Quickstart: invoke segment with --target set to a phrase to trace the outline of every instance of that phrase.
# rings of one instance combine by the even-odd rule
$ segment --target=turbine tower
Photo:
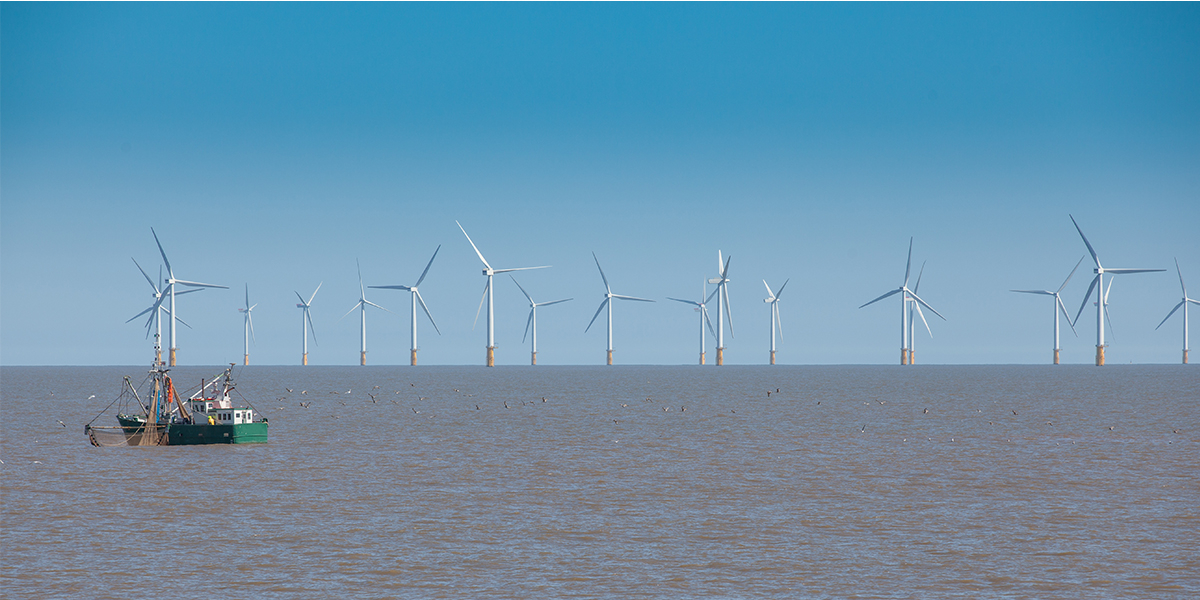
[[[1195,300],[1188,297],[1179,266],[1176,257],[1175,261],[1183,295],[1182,299],[1168,314],[1156,328],[1156,330],[1162,326],[1179,308],[1183,307],[1183,347],[1182,364],[1188,364],[1188,354],[1189,350],[1188,339],[1188,303],[1200,305],[1200,301]]]
[[[694,301],[668,297],[671,300],[695,306],[694,310],[700,313],[700,344],[699,365],[705,365],[705,337],[704,330],[706,325],[711,333],[716,337],[716,332],[712,326],[706,306],[707,284],[707,280],[703,282],[701,301]]]
[[[176,284],[194,288],[210,288],[229,289],[225,286],[187,281],[175,278],[172,267],[153,228],[152,232],[168,273],[167,285],[164,291],[169,297],[170,302],[169,313],[171,318],[169,330],[169,366],[175,366],[177,350],[176,343],[176,327],[177,313],[175,305],[176,289]]]
[[[1092,291],[1098,287],[1097,318],[1097,324],[1096,367],[1105,365],[1104,316],[1106,312],[1107,296],[1107,291],[1103,283],[1104,275],[1108,273],[1114,275],[1165,271],[1165,269],[1106,268],[1102,266],[1094,249],[1071,214],[1069,216],[1084,242],[1096,266],[1094,270],[1096,274],[1091,283],[1074,321],[1076,322],[1090,298]]]
[[[764,278],[763,282],[768,292],[768,298],[763,300],[770,305],[771,318],[770,331],[770,365],[776,365],[776,341],[775,334],[778,329],[780,339],[782,339],[782,334],[781,321],[779,320],[778,303],[783,290],[791,279],[785,281],[785,282],[779,289],[778,294],[772,291]]]
[[[612,300],[617,299],[640,301],[645,302],[654,302],[654,300],[622,295],[613,294],[606,277],[602,269],[594,252],[593,256],[602,277],[606,289],[605,298],[602,302],[585,331],[586,333],[599,315],[602,310],[607,306],[608,310],[607,347],[607,365],[611,366],[613,363],[612,308],[613,304]]]
[[[494,366],[494,353],[495,345],[494,340],[493,275],[501,273],[547,268],[546,266],[500,269],[493,269],[456,219],[456,223],[464,234],[484,265],[483,274],[487,277],[487,281],[479,309],[477,309],[476,324],[478,319],[478,315],[485,299],[487,303],[487,343],[486,366],[490,367]]]
[[[300,302],[295,307],[302,309],[302,336],[303,344],[302,365],[307,366],[308,362],[307,355],[308,354],[307,339],[308,332],[311,331],[314,338],[314,343],[317,343],[315,331],[312,324],[310,312],[311,303],[324,282],[320,282],[312,294],[307,302],[303,298],[297,291],[295,292]]]
[[[529,333],[532,324],[531,365],[537,365],[537,332],[536,309],[541,306],[547,306],[573,300],[573,298],[559,300],[541,303],[536,303],[511,274],[510,277],[522,292],[528,300],[531,308],[522,342],[524,342]]]
[[[1054,313],[1054,341],[1053,364],[1057,365],[1060,364],[1060,336],[1059,313],[1065,316],[1075,335],[1079,336],[1061,298],[1060,294],[1074,274],[1085,257],[1082,257],[1075,267],[1057,290],[1052,292],[1047,290],[1010,290],[1011,292],[1052,296],[1054,300],[1053,315]]]
[[[254,336],[252,321],[251,311],[258,304],[251,306],[248,299],[248,282],[245,289],[245,308],[239,308],[238,311],[244,313],[245,318],[244,323],[244,365],[249,365],[249,346],[251,338]]]
[[[708,280],[709,284],[714,284],[718,287],[705,301],[711,300],[713,296],[717,297],[717,356],[716,365],[723,366],[723,354],[724,348],[723,328],[724,320],[728,320],[730,327],[731,337],[735,337],[728,297],[727,286],[729,281],[728,274],[729,263],[732,258],[722,260],[722,255],[719,249],[718,254],[718,266],[719,276]]]
[[[125,322],[128,323],[147,313],[152,313],[146,322],[147,333],[148,338],[152,325],[155,329],[155,366],[162,365],[161,339],[162,335],[161,314],[165,312],[170,314],[167,308],[162,306],[165,296],[160,285],[151,280],[135,259],[131,259],[154,291],[153,297],[154,301],[151,306]],[[179,292],[179,296],[193,292],[203,291],[203,287]],[[180,318],[179,322],[186,326],[192,328]],[[158,279],[162,279],[161,266]]]
[[[361,266],[356,258],[356,265],[358,265],[358,273],[360,281],[360,300],[340,319],[343,319],[356,309],[361,310],[360,319],[360,330],[361,334],[360,351],[360,366],[366,366],[366,326],[365,321],[366,307],[370,305],[390,313],[391,311],[379,305],[369,301],[365,297],[365,289],[362,282],[361,271]]]
[[[910,237],[910,246],[903,285],[892,290],[860,306],[860,309],[874,303],[898,293],[902,293],[901,332],[901,354],[900,365],[909,365],[908,344],[909,339],[908,330],[908,302],[910,298],[931,311],[945,321],[945,318],[915,293],[907,287],[909,281],[911,266],[911,257],[913,241]]]
[[[410,345],[410,366],[417,366],[417,353],[418,349],[416,336],[417,320],[417,314],[416,310],[418,302],[440,336],[440,331],[418,290],[418,286],[423,282],[440,248],[439,245],[416,283],[410,286],[401,285],[379,286],[368,286],[377,289],[391,289],[409,291],[411,296]]]

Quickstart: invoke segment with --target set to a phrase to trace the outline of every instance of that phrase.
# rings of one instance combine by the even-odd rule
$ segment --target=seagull
[[[381,386],[377,385],[376,385],[371,389],[380,389]]]
[[[771,394],[772,393],[768,390],[766,393],[767,397],[769,398]]]
[[[860,432],[865,432],[865,424],[861,426]]]
[[[305,395],[309,392],[306,390],[304,390],[300,392],[302,395]]]
[[[288,393],[292,393],[294,391],[290,388],[285,387],[285,389]]]
[[[477,404],[475,405],[476,409],[477,410],[481,410],[479,405]]]
[[[547,402],[547,399],[544,397],[542,397],[542,401],[543,403]]]
[[[504,401],[504,406],[506,409],[510,408],[506,401]]]
[[[1012,410],[1012,414],[1015,415],[1019,414],[1014,410]]]
[[[419,411],[412,407],[409,408],[415,413],[413,414],[419,414]]]
[[[93,394],[88,397],[88,400],[95,398],[96,396],[97,395]]]
[[[57,420],[58,423],[64,427],[66,427],[66,424],[61,420]]]
[[[923,414],[928,414],[929,411],[928,408],[925,408],[923,412]]]
[[[377,403],[376,398],[376,396],[377,395],[368,393],[368,395],[371,399],[373,403]]]

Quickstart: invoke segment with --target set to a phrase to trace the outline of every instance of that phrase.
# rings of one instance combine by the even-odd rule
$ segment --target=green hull
[[[221,425],[195,424],[172,424],[167,427],[167,445],[241,444],[250,443],[266,443],[268,439],[268,423],[264,422]],[[143,427],[143,421],[118,417],[121,427],[126,428],[127,436],[139,435]]]

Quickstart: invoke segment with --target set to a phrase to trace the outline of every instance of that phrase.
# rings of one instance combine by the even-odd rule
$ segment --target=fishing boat
[[[88,439],[94,446],[147,446],[264,443],[268,442],[268,420],[247,403],[235,407],[234,396],[242,397],[236,391],[232,375],[233,363],[221,374],[208,380],[203,379],[195,391],[185,398],[176,389],[168,368],[156,361],[142,386],[134,386],[130,378],[125,376],[119,397],[84,429]],[[116,426],[92,425],[114,406],[118,406]]]

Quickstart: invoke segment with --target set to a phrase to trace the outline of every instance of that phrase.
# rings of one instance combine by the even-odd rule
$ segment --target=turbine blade
[[[780,337],[782,342],[783,336],[782,325],[780,315],[778,308],[778,302],[773,302],[772,306],[775,318],[776,324]]]
[[[1112,324],[1111,318],[1107,307],[1107,303],[1104,303],[1103,308],[1104,316],[1108,323],[1110,337],[1115,341],[1115,330]]]
[[[131,258],[145,278],[157,294],[160,293],[158,286],[155,282],[151,280],[145,272],[140,266],[135,259]]]
[[[713,326],[708,312],[706,306],[701,306],[701,311],[710,332],[714,338],[717,336],[716,332]]]
[[[944,316],[937,312],[934,308],[919,297],[915,293],[910,290],[909,293],[910,297],[914,300],[927,308],[932,312],[944,320],[946,320]]]
[[[517,281],[514,277],[510,275],[510,277],[513,281],[518,287],[529,301],[531,305],[535,305],[535,303],[531,297]]]
[[[299,291],[295,291],[293,292],[297,295],[299,302],[300,300],[300,307],[302,308],[306,306],[307,306],[303,298],[298,292]]]
[[[385,289],[400,290],[409,291],[413,290],[411,286],[397,285],[388,285],[384,286],[367,286],[368,288],[373,289]]]
[[[1073,324],[1065,306],[1060,297],[1056,295],[1055,298],[1056,304],[1068,323],[1076,337],[1078,337],[1078,333]]]
[[[174,293],[178,297],[190,293],[196,292],[200,292],[204,291],[204,288],[198,288],[186,290],[179,292]]]
[[[727,279],[727,275],[730,261],[731,261],[731,256],[727,258],[726,257],[723,269],[721,271],[721,279]]]
[[[343,319],[350,314],[356,310],[360,308],[364,301],[360,299],[360,301],[355,304],[350,310],[339,319],[339,321]]]
[[[1155,329],[1159,329],[1180,307],[1185,305],[1186,301],[1182,301],[1176,305],[1159,324]]]
[[[585,333],[588,331],[596,319],[603,310],[609,301],[609,299],[605,298],[600,305],[589,324],[585,329]]]
[[[638,301],[651,302],[655,302],[655,300],[629,296],[612,294],[613,298],[625,299]]]
[[[456,219],[456,223],[460,228],[460,229],[464,234],[475,251],[487,269],[491,269],[490,265],[483,256],[459,222]]]
[[[1055,295],[1055,292],[1051,292],[1046,290],[1009,290],[1010,292],[1043,295]]]
[[[156,304],[140,312],[129,319],[124,323],[129,323],[143,315],[152,311],[156,309],[159,303]]]
[[[864,304],[859,307],[860,309],[874,303],[891,296],[902,291],[898,288],[888,292],[875,299]]]
[[[718,287],[714,289],[714,291],[710,294],[708,296],[704,301],[705,304],[709,303],[713,298],[713,297],[717,295],[720,289],[719,285]]]
[[[390,313],[393,312],[377,304],[370,301],[364,299],[363,302],[367,305],[373,306],[380,309]]]
[[[485,286],[479,307],[477,309],[477,313],[473,322],[472,329],[473,331],[477,323],[478,319],[481,309],[486,298],[491,281],[490,277],[485,285]]]
[[[317,343],[317,338],[313,324],[311,318],[310,312],[305,308],[304,315],[306,320],[308,324],[310,331],[313,336],[314,343]]]
[[[365,290],[361,274],[361,266],[360,262],[358,258],[356,258],[356,265],[357,269],[358,277],[360,281],[360,300],[365,300]]]
[[[608,282],[606,277],[594,252],[592,252],[594,259],[602,277],[607,292],[611,295],[611,289]]]
[[[517,268],[501,269],[493,270],[493,273],[496,274],[507,273],[517,271],[532,270],[548,268],[552,268],[549,264],[544,266],[526,267]]]
[[[931,330],[926,319],[923,314],[923,312],[919,303],[914,302],[913,305],[916,308],[917,314],[921,319],[925,326],[931,338],[933,338]]]
[[[1115,268],[1113,269],[1104,269],[1105,273],[1118,274],[1132,274],[1137,273],[1162,272],[1166,269],[1152,269],[1130,268]]]
[[[527,337],[529,329],[533,319],[535,307],[531,307],[529,315],[527,319],[527,325],[526,323],[525,333],[523,334],[522,343],[524,343]]]
[[[210,288],[229,289],[228,286],[224,286],[220,285],[210,284],[195,282],[180,280],[174,280],[174,283],[191,287],[205,287]]]
[[[167,268],[169,276],[174,280],[173,272],[172,268],[167,258],[160,241],[157,237],[156,233],[152,226],[152,234],[154,237],[159,250],[165,264]]]
[[[440,330],[437,325],[421,295],[418,290],[413,292],[416,296],[425,313],[435,328],[435,330],[440,336]]]
[[[776,300],[777,299],[781,297],[782,293],[788,282],[790,282],[790,277],[789,279],[784,281],[786,282],[782,285],[781,285],[778,291],[775,295]]]
[[[1087,256],[1083,256],[1077,263],[1077,264],[1057,291],[1060,292],[1062,291],[1073,276],[1076,271],[1080,265]]]
[[[687,304],[690,304],[698,307],[702,306],[702,303],[689,300],[686,300],[668,297],[669,300],[671,300]]]
[[[248,300],[248,284],[249,283],[245,284],[245,305],[247,308],[248,311],[250,307],[250,304]]]
[[[774,300],[775,296],[774,292],[772,292],[772,291],[767,283],[765,279],[761,281],[763,281],[764,285],[768,292],[768,300]]]
[[[914,238],[910,237],[910,246],[908,252],[908,257],[906,265],[906,270],[904,283],[904,287],[906,287],[909,280],[911,264],[911,256],[913,244],[913,239]]]
[[[314,291],[308,302],[304,303],[307,305],[311,304],[311,303],[315,297],[315,296],[323,284],[323,281],[319,283],[317,287]]]
[[[1091,295],[1096,286],[1100,276],[1098,273],[1097,276],[1093,278],[1084,299],[1076,316],[1072,321],[1076,322],[1081,315],[1082,311],[1086,306]]]
[[[730,307],[726,285],[722,284],[720,288],[722,291],[722,295],[725,306],[725,313],[729,323],[731,337],[735,338],[734,327],[732,319],[732,313]]]
[[[536,307],[547,306],[568,301],[573,300],[573,298],[569,298],[567,299],[563,299],[544,303],[536,304]]]
[[[419,278],[417,282],[413,287],[418,287],[422,283],[426,276],[437,254],[440,249],[440,244],[435,251],[427,265]]]
[[[1097,254],[1092,246],[1073,217],[1070,213],[1069,216],[1084,242],[1097,267],[1099,268],[1103,268],[1099,262]]]
[[[1181,271],[1178,262],[1177,258],[1174,258],[1175,263],[1181,286],[1184,298],[1187,298],[1186,288],[1183,281]]]
[[[247,322],[249,326],[251,335],[252,341],[256,343],[256,339],[254,331],[252,319],[252,315],[247,311]]]

